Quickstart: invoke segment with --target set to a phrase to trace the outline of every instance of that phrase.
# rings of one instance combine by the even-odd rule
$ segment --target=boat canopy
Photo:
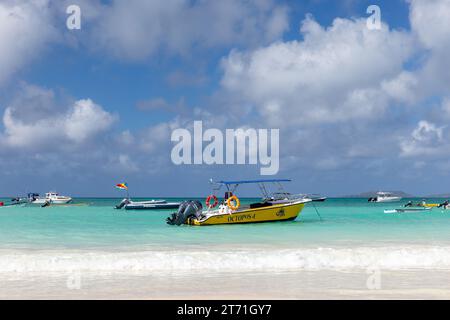
[[[217,191],[224,185],[229,192],[234,193],[238,186],[242,184],[257,184],[259,187],[264,199],[271,197],[266,187],[265,183],[273,183],[278,186],[279,191],[285,193],[285,191],[281,183],[284,182],[290,182],[293,180],[287,179],[270,179],[248,180],[225,181],[213,182],[211,178],[211,183],[217,186],[212,190]]]
[[[395,195],[391,192],[377,192],[377,195],[382,196],[392,196]]]
[[[263,183],[269,183],[286,182],[290,182],[293,180],[287,179],[264,179],[262,180],[246,180],[228,181],[219,181],[218,183],[226,185],[238,184]]]

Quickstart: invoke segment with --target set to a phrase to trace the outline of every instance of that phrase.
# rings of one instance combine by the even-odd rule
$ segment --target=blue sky
[[[175,166],[171,161],[171,132],[178,127],[189,127],[196,119],[213,128],[280,128],[280,171],[276,177],[293,178],[292,191],[320,193],[333,196],[372,190],[402,190],[415,194],[450,193],[447,185],[450,149],[447,123],[450,118],[449,36],[450,4],[448,0],[374,1],[274,1],[270,0],[234,1],[94,1],[0,0],[0,152],[1,196],[55,190],[75,196],[121,196],[112,185],[126,180],[133,194],[139,196],[200,196],[209,193],[208,180],[260,178],[258,165]],[[82,30],[67,30],[65,9],[72,3],[81,7]],[[368,30],[366,9],[373,3],[381,8],[382,30]]]

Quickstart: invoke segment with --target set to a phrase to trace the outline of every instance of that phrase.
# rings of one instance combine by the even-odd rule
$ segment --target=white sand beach
[[[32,275],[5,278],[0,276],[0,299],[153,299],[228,299],[232,300],[249,299],[450,299],[450,270],[422,270],[380,271],[379,287],[368,288],[374,284],[368,284],[370,275],[364,270],[354,270],[352,271],[309,271],[278,273],[274,272],[252,273],[253,272],[215,273],[203,274],[196,272],[186,275],[165,274],[167,275],[119,274],[68,273],[64,276],[60,274]]]

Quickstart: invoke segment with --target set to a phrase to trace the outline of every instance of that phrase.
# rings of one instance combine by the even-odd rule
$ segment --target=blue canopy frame
[[[263,196],[263,197],[267,198],[269,195],[269,193],[266,188],[265,183],[273,183],[277,185],[278,185],[279,189],[283,191],[284,191],[283,186],[282,188],[281,182],[290,182],[293,180],[289,179],[270,179],[248,180],[225,181],[219,181],[215,183],[214,183],[211,178],[210,183],[215,184],[219,187],[212,190],[216,191],[220,190],[221,186],[225,186],[227,190],[232,192],[233,193],[240,184],[258,184],[258,185]]]
[[[227,185],[236,184],[240,184],[259,183],[267,183],[286,182],[290,182],[293,180],[287,179],[264,179],[260,180],[246,180],[228,181],[219,181],[218,183]]]

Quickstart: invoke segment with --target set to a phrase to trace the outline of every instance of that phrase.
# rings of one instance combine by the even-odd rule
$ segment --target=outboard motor
[[[30,203],[35,201],[39,196],[39,194],[35,193],[29,193],[28,196],[28,202],[30,202]]]
[[[122,200],[120,204],[115,206],[115,209],[121,209],[125,206],[130,203],[130,200],[127,198],[126,198]]]
[[[51,201],[45,201],[45,203],[41,205],[42,208],[47,207],[51,205]]]
[[[439,204],[438,208],[442,208],[442,207],[446,208],[449,204],[449,202],[447,199],[446,201],[440,204]]]
[[[177,226],[184,224],[188,219],[189,218],[193,217],[200,218],[202,213],[202,204],[197,200],[192,200],[188,201],[185,201],[180,204],[179,208],[177,213],[173,213],[171,216],[166,219],[167,223],[171,225],[179,225]]]

